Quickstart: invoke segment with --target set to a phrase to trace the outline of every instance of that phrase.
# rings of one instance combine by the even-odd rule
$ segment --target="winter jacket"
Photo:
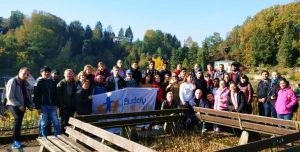
[[[279,90],[276,102],[275,103],[275,108],[277,113],[280,114],[291,114],[292,112],[292,107],[298,102],[296,96],[294,92],[290,87],[285,87],[287,88],[281,89]]]
[[[230,74],[231,80],[237,84],[239,83],[241,74],[239,71],[232,71]]]
[[[246,110],[246,99],[244,93],[242,91],[238,91],[237,94],[237,100],[238,106],[236,110],[234,107],[234,105],[231,99],[231,93],[228,94],[228,106],[230,111],[238,112],[240,113],[244,113],[248,112]]]
[[[59,104],[57,92],[56,83],[51,79],[46,79],[42,78],[37,80],[37,84],[34,88],[34,98],[33,100],[35,104],[36,108],[36,109],[40,109],[40,106],[45,105],[58,106]]]
[[[131,68],[132,72],[132,76],[133,78],[136,82],[139,87],[139,83],[141,82],[142,78],[142,73],[138,70],[140,69],[135,69]]]
[[[160,86],[157,82],[153,82],[152,87],[154,88],[158,88],[156,99],[156,102],[163,102],[164,96],[164,91],[162,87],[161,88],[161,84]]]
[[[248,84],[244,86],[241,84],[238,85],[238,86],[241,92],[242,91],[243,92],[246,98],[247,103],[251,103],[253,99],[253,89],[251,84],[249,82]]]
[[[96,82],[94,86],[92,88],[92,95],[97,95],[98,94],[105,93],[106,92],[105,88],[105,84],[99,83]]]
[[[110,73],[108,69],[106,67],[103,71],[97,70],[94,77],[94,81],[96,81],[96,77],[99,75],[103,76],[105,81],[110,75]]]
[[[92,113],[92,100],[88,98],[91,94],[90,89],[84,90],[86,89],[79,89],[81,90],[77,90],[75,97],[76,105],[76,113],[79,115],[88,115]]]
[[[75,81],[69,82],[68,82],[64,79],[57,84],[57,91],[59,103],[60,107],[69,106],[75,107],[74,101],[75,103],[75,94],[77,90],[77,89],[82,88],[77,86]],[[69,86],[71,90],[71,91],[69,95],[67,94],[68,88]]]
[[[112,76],[114,75],[110,76],[107,78],[105,87],[107,92],[114,91],[115,91],[115,83],[117,83],[118,87],[118,89],[122,89],[126,87],[126,85],[125,81],[122,77],[118,76],[118,82],[115,82],[114,76]]]
[[[176,103],[178,102],[173,100],[170,106],[167,101],[168,100],[164,100],[162,103],[161,110],[168,109],[174,109],[178,108],[178,105]]]
[[[12,78],[7,82],[6,87],[6,92],[5,96],[7,100],[6,105],[17,106],[17,107],[22,106],[26,107],[30,109],[33,109],[33,104],[32,100],[31,87],[27,81],[24,82],[24,84],[26,88],[27,94],[27,99],[29,100],[29,104],[28,102],[26,106],[24,102],[25,100],[22,92],[21,83],[17,75],[16,77]]]
[[[228,95],[230,91],[226,86],[225,88],[221,89],[222,88],[218,88],[218,89],[215,96],[215,100],[214,109],[217,110],[228,110],[228,100],[229,96]]]
[[[262,80],[258,83],[257,90],[257,98],[268,98],[270,94],[270,83],[271,83],[270,79],[266,79],[268,80]]]
[[[210,108],[210,106],[208,102],[205,98],[202,98],[198,99],[194,98],[194,105],[191,106],[195,106],[203,108]]]

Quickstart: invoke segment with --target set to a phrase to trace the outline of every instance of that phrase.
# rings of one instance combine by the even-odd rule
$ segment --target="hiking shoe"
[[[14,149],[19,149],[23,147],[25,145],[22,144],[20,144],[22,143],[18,141],[14,141],[11,148]]]

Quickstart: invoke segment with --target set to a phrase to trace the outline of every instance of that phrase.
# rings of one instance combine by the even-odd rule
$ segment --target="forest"
[[[35,11],[29,16],[17,10],[11,12],[10,17],[6,18],[0,16],[0,75],[15,75],[19,68],[24,66],[29,67],[34,75],[37,76],[41,67],[47,65],[58,70],[63,70],[67,68],[71,68],[78,72],[82,69],[85,64],[90,64],[96,66],[99,61],[105,62],[109,69],[114,65],[117,59],[123,59],[127,69],[133,61],[138,61],[140,67],[145,68],[149,59],[160,57],[164,61],[168,61],[172,69],[179,63],[183,63],[184,67],[191,68],[191,65],[198,63],[203,67],[207,64],[219,60],[235,60],[247,67],[268,66],[293,67],[300,66],[300,2],[295,2],[285,5],[277,5],[260,11],[252,17],[247,17],[242,25],[238,25],[232,28],[228,33],[224,40],[217,31],[208,36],[201,42],[197,42],[193,41],[192,37],[187,37],[184,42],[180,42],[175,35],[156,29],[148,29],[145,33],[143,39],[134,39],[134,30],[130,26],[122,28],[117,32],[113,31],[111,25],[104,27],[100,21],[95,21],[95,28],[88,25],[83,27],[81,21],[73,21],[68,24],[61,18],[51,13],[40,11]]]

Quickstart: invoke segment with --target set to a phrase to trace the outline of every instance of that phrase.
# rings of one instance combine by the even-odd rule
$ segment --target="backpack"
[[[5,85],[1,95],[1,105],[4,107],[6,107],[7,100],[6,95],[6,82]]]
[[[1,103],[3,107],[6,107],[7,100],[6,95],[7,84],[5,82],[5,86],[2,92],[1,97]],[[17,84],[16,79],[14,79],[14,81],[16,84],[17,86],[18,84],[18,82]]]
[[[299,107],[299,104],[298,99],[295,105],[293,105],[292,109],[292,113],[293,113],[297,112]],[[291,92],[290,90],[288,93],[288,96],[290,96]]]

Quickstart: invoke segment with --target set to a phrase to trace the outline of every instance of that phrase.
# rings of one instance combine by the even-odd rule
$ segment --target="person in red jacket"
[[[154,77],[154,81],[152,85],[153,88],[158,88],[158,90],[156,98],[155,110],[160,110],[162,102],[163,102],[164,95],[164,91],[163,89],[160,81],[161,81],[159,73],[158,75],[157,73]]]

